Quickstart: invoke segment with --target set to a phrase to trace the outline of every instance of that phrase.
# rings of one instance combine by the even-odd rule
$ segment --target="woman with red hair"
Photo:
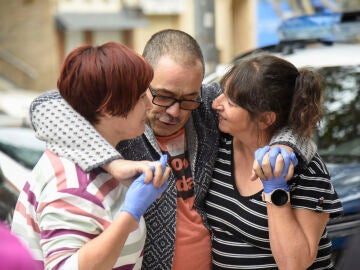
[[[151,184],[144,173],[137,177],[129,187],[118,181],[100,167],[85,172],[78,165],[63,157],[57,155],[50,149],[46,149],[20,194],[12,224],[12,231],[27,244],[40,269],[140,269],[146,229],[142,215],[151,204],[166,188],[169,171],[166,167],[166,156],[162,156],[159,162],[145,163],[153,178]],[[119,142],[140,136],[145,130],[146,111],[150,105],[146,91],[153,77],[153,71],[150,65],[139,55],[122,44],[111,42],[96,47],[85,45],[77,48],[70,53],[65,60],[57,84],[59,91],[68,104],[94,126],[102,138],[115,147]],[[64,122],[62,132],[66,135],[68,123]],[[52,124],[50,120],[46,125],[50,131]],[[97,149],[98,155],[102,156],[102,149]],[[87,147],[97,148],[96,144]],[[61,139],[55,136],[53,140]],[[92,159],[97,157],[87,156]]]

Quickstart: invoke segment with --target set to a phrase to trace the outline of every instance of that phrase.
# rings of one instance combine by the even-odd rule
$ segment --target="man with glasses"
[[[78,115],[72,111],[59,95],[57,91],[45,94],[33,102],[31,110],[33,124],[39,138],[48,142],[49,149],[76,162],[83,169],[88,171],[100,164],[118,179],[122,178],[118,164],[118,158],[122,156],[126,159],[139,160],[158,160],[161,153],[168,153],[168,163],[172,169],[167,190],[148,210],[144,215],[147,227],[147,234],[142,269],[192,269],[201,270],[210,269],[211,255],[211,241],[204,214],[204,201],[216,158],[219,132],[216,112],[211,109],[212,102],[221,92],[219,84],[201,85],[204,74],[204,60],[199,44],[189,35],[179,30],[163,30],[153,35],[144,48],[143,56],[154,68],[154,77],[146,94],[153,104],[147,115],[148,124],[143,135],[135,139],[120,143],[117,147],[119,153],[115,151],[97,136],[96,131]],[[297,153],[306,163],[315,151],[309,141],[284,131],[274,142],[291,145],[295,149],[301,149],[303,153]],[[46,127],[49,120],[59,124],[59,130],[50,130]],[[73,146],[72,150],[68,152],[69,146]]]
[[[159,106],[167,108],[172,106],[173,105],[177,102],[180,104],[180,108],[184,110],[193,110],[197,109],[200,105],[202,101],[201,99],[202,93],[202,87],[200,91],[200,96],[197,97],[197,100],[179,99],[173,98],[168,96],[164,96],[156,94],[156,90],[150,86],[148,87],[153,97],[152,103]]]

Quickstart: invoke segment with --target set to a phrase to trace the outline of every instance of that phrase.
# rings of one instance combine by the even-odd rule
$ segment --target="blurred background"
[[[254,48],[277,42],[276,28],[283,19],[306,14],[313,14],[319,12],[327,12],[348,11],[360,9],[360,0],[337,1],[325,0],[321,1],[299,0],[149,0],[0,0],[0,77],[2,81],[0,89],[14,87],[41,92],[55,87],[60,66],[67,53],[77,46],[84,43],[99,44],[110,40],[121,42],[141,53],[145,43],[154,32],[167,28],[181,29],[193,35],[199,42],[203,50],[206,60],[206,72],[210,73],[214,71],[217,64],[228,63],[238,54]]]
[[[186,0],[0,0],[0,219],[10,224],[17,197],[29,174],[45,148],[45,144],[37,139],[29,124],[29,106],[32,100],[42,92],[55,88],[61,64],[68,53],[77,46],[84,44],[98,45],[108,41],[119,41],[141,54],[147,40],[157,31],[168,28],[179,29],[187,32],[197,39],[204,54],[206,65],[206,75],[203,82],[217,81],[222,77],[223,67],[258,49],[273,53],[290,61],[298,67],[306,65],[314,66],[323,75],[325,92],[324,106],[326,114],[321,127],[314,136],[319,152],[325,160],[332,176],[332,180],[344,207],[344,216],[330,220],[327,226],[334,250],[333,255],[335,263],[341,258],[350,236],[357,235],[360,239],[360,0]],[[350,259],[342,260],[357,263],[354,267],[341,267],[337,269],[359,269],[360,256],[350,254]],[[360,253],[360,246],[349,249]],[[336,33],[336,38],[329,39],[329,34]]]

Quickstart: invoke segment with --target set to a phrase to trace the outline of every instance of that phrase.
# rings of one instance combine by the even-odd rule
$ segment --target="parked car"
[[[10,186],[17,192],[21,190],[27,179],[27,176],[35,165],[45,149],[45,143],[37,139],[33,130],[29,127],[6,127],[2,126],[0,129],[0,166],[5,179]]]
[[[21,125],[30,126],[29,112],[29,108],[31,103],[39,94],[39,92],[27,89],[19,89],[15,87],[10,85],[0,76],[0,85],[7,85],[9,88],[6,89],[0,88],[0,126],[5,125],[4,121],[11,121],[10,124],[12,127],[17,122]]]
[[[18,191],[13,188],[7,180],[2,172],[1,167],[0,169],[0,220],[6,224],[10,224],[14,209],[17,199],[18,195]]]
[[[36,139],[33,131],[30,127],[29,114],[29,108],[31,101],[40,93],[26,89],[19,89],[0,76],[0,220],[6,223],[10,224],[13,212],[19,192],[25,182],[30,171],[35,164],[37,159],[44,148],[44,143],[40,142]]]
[[[37,139],[33,130],[29,127],[17,126],[18,120],[13,117],[7,117],[6,115],[2,115],[3,122],[1,122],[0,129],[0,220],[10,224],[14,208],[20,191],[25,183],[30,172],[35,165],[45,149],[45,143]]]
[[[204,82],[219,81],[228,68],[245,57],[260,53],[269,53],[284,58],[298,67],[310,66],[316,69],[323,77],[325,89],[323,102],[325,114],[320,126],[313,138],[317,144],[319,153],[325,161],[330,172],[333,184],[338,194],[344,209],[344,215],[330,220],[327,225],[328,234],[332,240],[334,252],[334,259],[341,254],[349,237],[360,231],[360,43],[352,40],[350,34],[353,32],[360,33],[360,22],[343,25],[339,14],[334,14],[337,18],[337,25],[321,22],[326,26],[323,30],[316,25],[316,30],[324,33],[325,39],[320,38],[321,33],[317,33],[319,38],[315,39],[308,38],[313,36],[314,24],[308,23],[314,18],[304,17],[307,24],[303,25],[299,19],[295,19],[295,27],[302,39],[296,39],[296,32],[282,25],[280,29],[286,32],[287,39],[276,44],[256,49],[238,56],[229,65],[221,66],[213,73],[205,77]],[[332,28],[336,29],[335,35],[331,36]],[[355,32],[349,26],[351,25],[357,27]],[[294,26],[290,23],[286,23],[289,28]],[[343,26],[347,33],[340,31]],[[321,17],[316,14],[316,21]],[[310,28],[310,34],[305,33]],[[327,18],[332,18],[327,14]]]
[[[45,149],[45,143],[37,139],[33,130],[29,127],[0,126],[0,220],[6,223],[10,224],[19,193],[25,183],[30,172],[35,165]],[[10,123],[7,120],[6,123]]]

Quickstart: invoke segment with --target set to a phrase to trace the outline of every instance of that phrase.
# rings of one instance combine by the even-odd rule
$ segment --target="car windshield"
[[[315,137],[315,141],[318,146],[320,155],[328,162],[335,163],[345,163],[360,162],[360,72],[360,66],[343,66],[339,67],[329,67],[318,69],[322,75],[325,82],[324,101],[324,117],[322,121]]]
[[[0,151],[4,153],[24,166],[29,169],[33,168],[41,156],[44,150],[44,144],[37,139],[36,138],[33,131],[27,128],[0,128]]]

